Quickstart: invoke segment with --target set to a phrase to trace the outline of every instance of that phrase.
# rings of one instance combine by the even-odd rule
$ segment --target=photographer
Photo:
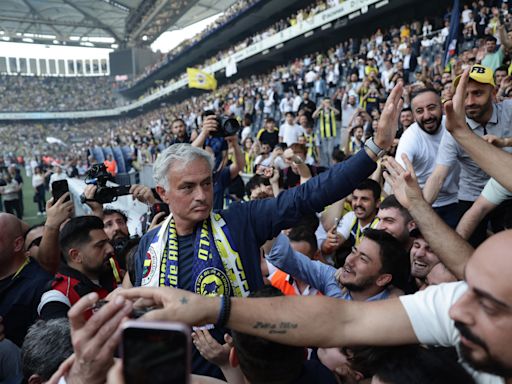
[[[127,254],[133,246],[137,247],[139,236],[130,236],[128,225],[129,218],[123,211],[111,208],[103,208],[103,205],[93,200],[98,187],[95,185],[87,185],[83,194],[86,199],[86,203],[91,209],[93,215],[99,217],[103,222],[105,232],[114,249],[114,258],[110,261],[114,276],[117,284],[121,284],[126,271],[132,269],[130,264],[127,261]],[[148,231],[155,227],[167,216],[167,212],[161,211],[155,212],[153,209],[157,201],[149,187],[139,184],[135,184],[130,187],[129,191],[135,201],[136,199],[151,206],[151,221]]]
[[[203,121],[202,130],[191,146],[207,149],[211,149],[217,160],[217,154],[214,148],[209,145],[213,139],[220,139],[234,150],[234,162],[229,165],[225,165],[227,158],[223,150],[222,153],[222,159],[220,162],[220,168],[216,168],[213,175],[214,179],[214,198],[213,209],[223,209],[224,192],[229,186],[232,180],[236,178],[245,165],[245,158],[239,145],[237,135],[226,136],[223,138],[214,135],[222,129],[219,119],[213,115],[207,115]],[[220,132],[221,136],[226,133]]]
[[[90,184],[85,187],[83,194],[85,203],[91,208],[92,214],[102,219],[105,226],[105,231],[110,240],[114,240],[122,238],[126,238],[130,237],[129,231],[127,226],[128,218],[122,211],[111,209],[104,209],[102,204],[96,201],[98,186]],[[133,200],[137,200],[149,206],[155,205],[158,201],[149,187],[139,184],[134,184],[130,186],[128,193],[132,196]],[[164,212],[160,212],[153,216],[150,228],[154,227],[159,221],[165,217]]]

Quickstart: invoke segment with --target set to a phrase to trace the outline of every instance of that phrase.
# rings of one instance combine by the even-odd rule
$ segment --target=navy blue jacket
[[[303,215],[321,211],[327,206],[350,194],[360,182],[367,178],[375,169],[375,162],[363,151],[359,151],[356,155],[345,161],[312,178],[308,182],[280,193],[278,197],[274,198],[231,204],[228,209],[219,211],[227,224],[234,242],[233,246],[240,255],[251,292],[263,287],[263,282],[260,267],[260,247],[268,240],[278,235],[282,229],[293,227]],[[155,229],[142,237],[135,259],[135,271],[136,277],[135,286],[140,286],[142,278],[143,263],[150,243],[155,234]]]

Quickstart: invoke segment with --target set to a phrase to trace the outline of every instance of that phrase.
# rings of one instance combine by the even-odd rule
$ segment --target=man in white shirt
[[[284,115],[288,112],[291,112],[293,109],[294,99],[292,98],[290,93],[287,93],[286,97],[282,98],[280,102],[279,107],[280,110],[282,115]]]
[[[413,94],[411,100],[412,111],[415,122],[402,134],[395,157],[400,164],[406,167],[401,155],[406,154],[413,165],[419,183],[422,188],[433,171],[436,165],[436,158],[441,140],[446,131],[442,115],[442,109],[440,97],[434,89],[424,88]],[[458,217],[457,211],[458,173],[458,167],[448,175],[444,181],[440,192],[433,205],[437,213],[453,228],[457,225]]]
[[[67,179],[67,175],[63,172],[62,171],[62,166],[55,162],[51,165],[53,165],[53,172],[50,177],[49,182],[50,191],[52,190],[52,186],[53,182],[61,180],[65,180]]]
[[[293,112],[290,111],[285,114],[285,122],[280,126],[279,133],[279,142],[283,142],[287,144],[288,147],[295,143],[298,143],[300,137],[305,135],[304,129],[299,125],[295,123],[295,116]]]
[[[456,348],[463,366],[479,384],[503,384],[512,382],[512,290],[509,277],[512,272],[512,261],[509,250],[512,246],[512,231],[504,231],[490,238],[480,246],[466,264],[464,282],[447,283],[430,287],[413,295],[369,303],[361,302],[349,302],[326,297],[253,299],[233,298],[229,307],[227,325],[231,329],[281,343],[293,345],[326,347],[368,345],[378,346],[415,344],[438,345]],[[140,288],[121,292],[128,299],[145,298],[161,304],[163,309],[145,315],[148,320],[182,321],[196,325],[213,323],[226,313],[225,299],[200,296],[182,290],[155,288]],[[276,312],[268,309],[279,308]]]

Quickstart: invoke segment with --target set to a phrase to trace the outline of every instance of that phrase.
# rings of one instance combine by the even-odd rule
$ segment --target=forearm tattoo
[[[293,330],[298,328],[298,324],[290,322],[284,322],[274,323],[257,321],[252,328],[255,329],[259,329],[268,331],[268,334],[285,334]]]

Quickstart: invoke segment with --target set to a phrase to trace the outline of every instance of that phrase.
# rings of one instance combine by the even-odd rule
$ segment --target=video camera
[[[211,136],[216,137],[226,137],[236,135],[241,128],[239,122],[234,118],[227,117],[223,116],[216,116],[216,120],[219,126],[216,132],[211,133]],[[208,110],[203,113],[203,117],[214,115],[215,116],[215,112],[211,110]]]
[[[83,193],[80,197],[82,205],[88,201],[94,201],[103,204],[110,203],[116,200],[118,196],[128,195],[130,190],[131,185],[127,185],[114,187],[106,187],[107,181],[112,180],[113,176],[106,170],[106,166],[103,164],[95,164],[87,172],[85,182],[86,184],[97,185],[97,189],[92,199],[87,199]]]

